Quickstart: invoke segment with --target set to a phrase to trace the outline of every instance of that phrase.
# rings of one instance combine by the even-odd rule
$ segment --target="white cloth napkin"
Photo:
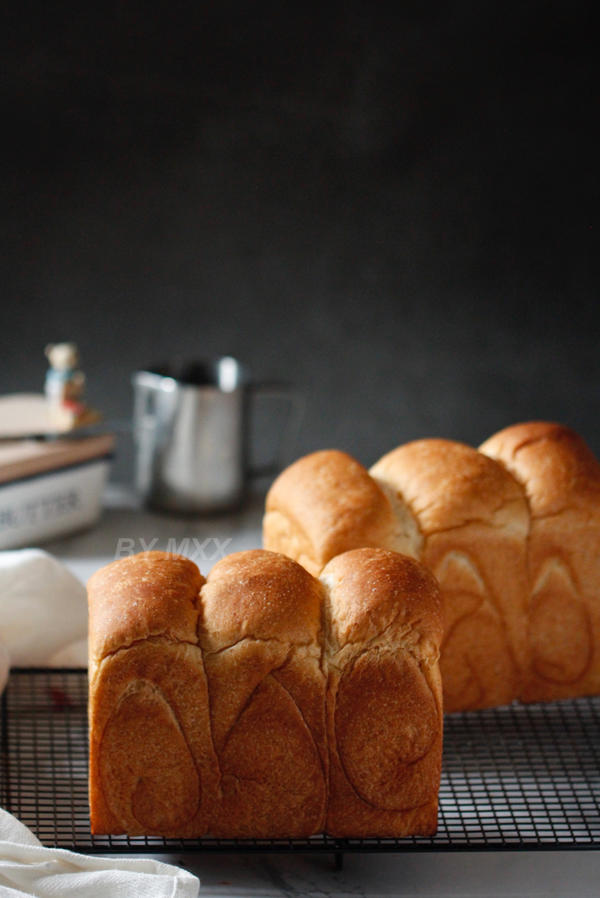
[[[45,666],[55,654],[76,641],[85,639],[87,632],[87,603],[85,587],[69,570],[50,554],[38,548],[0,552],[0,642],[8,652],[12,666]]]
[[[197,898],[200,883],[196,876],[180,868],[150,859],[136,858],[114,858],[81,855],[67,850],[45,848],[28,829],[9,813],[0,809],[0,898],[58,898],[142,898]]]

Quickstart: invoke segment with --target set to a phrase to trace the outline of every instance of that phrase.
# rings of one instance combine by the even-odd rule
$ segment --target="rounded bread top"
[[[328,590],[329,618],[332,637],[339,648],[352,643],[364,643],[387,636],[391,649],[397,648],[399,638],[417,635],[417,641],[432,644],[436,654],[442,638],[443,628],[442,609],[439,587],[434,576],[423,564],[408,556],[384,549],[362,548],[344,553],[331,560],[321,573],[321,580]]]
[[[250,550],[231,554],[224,558],[214,566],[201,592],[201,604],[204,620],[201,624],[203,643],[208,650],[217,651],[246,638],[261,640],[273,639],[292,644],[308,644],[317,640],[321,622],[322,586],[301,565],[281,554],[264,550]]]
[[[324,563],[341,552],[366,545],[386,543],[398,525],[390,500],[359,462],[344,452],[336,450],[322,450],[300,458],[279,475],[269,491],[266,502],[266,513],[278,512],[290,519],[305,535],[316,560]]]
[[[450,440],[433,438],[418,440],[402,445],[381,458],[370,470],[372,476],[398,491],[417,517],[422,531],[427,534],[461,526],[471,522],[493,523],[495,516],[510,507],[511,515],[527,532],[528,516],[523,488],[502,465],[468,445]]]
[[[501,461],[526,490],[533,517],[541,517],[557,514],[570,508],[590,506],[595,512],[600,501],[600,464],[583,439],[572,429],[554,422],[532,421],[510,426],[500,431],[484,442],[480,448],[481,452]]]
[[[88,581],[90,655],[98,660],[139,640],[161,636],[177,641],[195,643],[197,639],[198,594],[204,580],[197,566],[187,558],[171,553],[156,551],[148,551],[114,561],[97,571]]]

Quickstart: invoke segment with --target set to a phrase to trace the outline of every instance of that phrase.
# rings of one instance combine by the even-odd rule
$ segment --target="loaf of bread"
[[[419,440],[396,449],[377,462],[369,473],[346,454],[328,451],[301,458],[279,476],[267,496],[263,530],[264,548],[287,552],[317,572],[337,553],[358,545],[378,545],[378,527],[382,545],[391,545],[423,561],[440,581],[445,621],[441,660],[445,711],[465,710],[505,704],[518,697],[528,701],[600,693],[600,465],[578,435],[559,425],[536,422],[509,428],[484,443],[480,451],[449,440]],[[376,498],[370,510],[361,503],[368,492],[367,479]],[[323,522],[331,519],[335,540],[325,538]],[[343,483],[361,481],[361,491],[343,491]],[[336,470],[336,477],[320,476],[320,468]],[[337,510],[343,510],[343,526],[337,527]],[[399,522],[396,529],[390,519],[389,507]],[[301,558],[293,549],[302,541]]]
[[[600,693],[600,465],[580,436],[562,425],[544,422],[531,422],[510,427],[494,435],[481,446],[481,451],[503,463],[525,489],[531,512],[531,527],[528,545],[530,593],[527,621],[530,659],[529,674],[521,696],[525,701],[540,701]]]
[[[218,563],[205,581],[192,561],[166,553],[149,552],[117,561],[97,572],[89,582],[90,640],[90,803],[92,832],[176,837],[299,838],[326,831],[333,835],[380,836],[428,835],[435,832],[442,746],[441,688],[438,661],[442,627],[439,591],[433,576],[414,559],[385,550],[364,548],[335,558],[320,581],[284,555],[259,550],[234,554]]]

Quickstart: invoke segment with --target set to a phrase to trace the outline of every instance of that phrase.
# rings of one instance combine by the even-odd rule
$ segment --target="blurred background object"
[[[45,394],[52,418],[59,430],[75,429],[95,423],[101,418],[97,411],[89,408],[85,402],[85,374],[79,368],[79,355],[77,347],[74,343],[65,342],[46,345],[45,352],[49,365],[45,379]]]
[[[176,513],[215,513],[239,508],[246,498],[251,478],[275,474],[290,461],[291,443],[296,441],[304,407],[303,399],[297,391],[283,384],[256,383],[242,364],[230,355],[212,360],[196,361],[179,369],[164,367],[158,370],[142,370],[133,374],[134,397],[133,436],[136,447],[135,482],[138,494],[149,506]],[[268,461],[257,465],[248,439],[258,400],[287,400],[289,406],[286,417],[279,417],[279,433]]]
[[[598,454],[600,438],[596,401],[600,372],[597,330],[598,285],[596,99],[593,83],[597,52],[590,3],[403,3],[390,13],[375,3],[260,4],[232,1],[218,4],[153,4],[114,2],[95,7],[24,2],[11,8],[5,32],[3,118],[5,125],[2,333],[0,393],[39,388],[44,373],[39,350],[49,340],[74,339],[84,355],[90,402],[117,420],[131,415],[130,374],[150,361],[232,354],[244,359],[259,380],[267,376],[292,381],[308,391],[307,411],[296,454],[334,445],[369,463],[391,447],[411,438],[438,435],[478,443],[509,422],[533,418],[558,419],[578,429]],[[121,446],[114,477],[131,477],[132,449]],[[267,447],[273,438],[269,417],[256,426]]]
[[[36,544],[93,525],[100,517],[103,492],[110,467],[114,442],[114,435],[106,433],[76,439],[24,440],[0,441],[0,550]]]
[[[48,344],[45,351],[51,367],[45,372],[44,393],[20,392],[0,395],[0,550],[34,544],[91,526],[100,518],[103,494],[115,440],[113,434],[97,432],[92,436],[88,427],[99,422],[102,415],[84,402],[85,374],[76,367],[79,362],[77,347],[72,343]]]

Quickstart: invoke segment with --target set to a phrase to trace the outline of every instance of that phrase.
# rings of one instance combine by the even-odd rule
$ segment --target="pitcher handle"
[[[247,384],[247,393],[251,403],[259,398],[284,399],[288,401],[287,419],[281,431],[278,444],[273,458],[263,464],[255,465],[249,465],[247,474],[251,477],[272,476],[278,473],[290,461],[293,448],[299,433],[306,406],[306,398],[304,393],[290,384],[273,381],[267,381]]]

